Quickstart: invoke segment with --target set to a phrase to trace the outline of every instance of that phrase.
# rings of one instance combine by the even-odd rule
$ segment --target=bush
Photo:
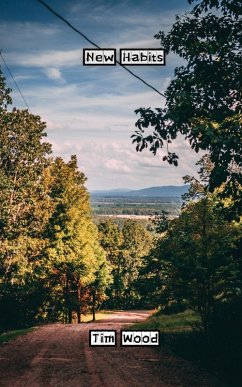
[[[35,317],[37,313],[38,309],[43,302],[46,293],[41,286],[25,286],[6,284],[1,286],[0,293],[1,293],[0,300],[0,330],[3,332],[11,329],[20,328],[25,328],[30,326],[35,323]]]
[[[236,383],[242,380],[242,371],[241,367],[242,361],[242,296],[235,298],[229,302],[223,303],[219,305],[214,314],[211,321],[208,334],[211,343],[214,348],[214,360],[216,365],[223,370],[225,376],[230,378],[232,383],[236,385]]]

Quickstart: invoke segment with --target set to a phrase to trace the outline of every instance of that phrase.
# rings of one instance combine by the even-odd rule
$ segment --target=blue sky
[[[111,67],[91,66],[82,66],[82,49],[93,47],[53,15],[36,0],[12,0],[1,5],[0,24],[0,48],[33,114],[40,115],[47,124],[48,141],[52,143],[54,155],[62,156],[67,162],[71,154],[77,154],[79,167],[86,175],[88,179],[87,186],[90,190],[116,188],[140,188],[159,185],[182,185],[182,176],[187,174],[194,175],[196,170],[195,165],[198,156],[191,151],[188,144],[180,137],[171,149],[179,153],[179,168],[174,167],[162,162],[162,151],[155,157],[148,152],[137,153],[130,137],[135,129],[136,116],[134,110],[140,107],[160,107],[164,105],[164,99],[118,66]],[[154,38],[154,34],[161,30],[168,31],[173,23],[177,14],[181,14],[191,8],[186,0],[126,0],[122,1],[108,0],[81,1],[77,0],[45,0],[48,4],[67,19],[78,29],[101,47],[120,48],[160,48],[159,41]],[[173,76],[175,66],[182,62],[172,54],[166,58],[167,66],[153,66],[131,67],[132,70],[160,91],[164,91]],[[26,108],[3,64],[1,63],[8,84],[13,90],[13,104],[19,108]]]

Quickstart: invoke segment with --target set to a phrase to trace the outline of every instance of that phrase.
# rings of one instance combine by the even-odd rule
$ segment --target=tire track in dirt
[[[0,347],[0,386],[9,387],[121,387],[214,387],[223,386],[213,377],[185,360],[167,355],[162,355],[159,351],[146,347],[119,347],[119,329],[134,322],[144,320],[150,313],[141,311],[131,312],[113,312],[107,320],[103,320],[99,323],[63,325],[59,324],[53,324],[41,327],[36,330],[9,343]],[[118,329],[118,347],[89,347],[89,329]]]

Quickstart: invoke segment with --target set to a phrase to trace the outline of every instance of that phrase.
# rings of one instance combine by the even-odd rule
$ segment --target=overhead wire
[[[97,48],[99,49],[103,49],[91,40],[84,34],[79,30],[76,28],[67,20],[61,15],[55,11],[55,10],[42,0],[36,0],[39,2],[44,6],[53,14],[60,19],[66,24],[73,30],[80,35],[91,44]],[[143,79],[137,75],[132,71],[122,64],[121,63],[120,61],[116,60],[116,63],[123,68],[133,76],[139,80],[144,84],[163,97],[166,98],[164,94],[160,92],[153,86],[148,83]]]
[[[0,55],[2,60],[10,75],[20,95],[23,101],[27,108],[30,112],[31,113],[29,106],[25,98],[22,93],[20,88],[17,83],[12,73],[3,56],[2,51],[1,49],[0,51]]]

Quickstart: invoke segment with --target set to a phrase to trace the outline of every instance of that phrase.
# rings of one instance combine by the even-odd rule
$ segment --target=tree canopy
[[[85,313],[90,305],[95,313],[96,303],[105,297],[106,288],[111,281],[110,268],[105,253],[98,240],[98,232],[92,218],[88,192],[85,187],[86,176],[78,170],[76,155],[67,163],[59,157],[51,159],[51,145],[46,141],[45,124],[39,116],[31,114],[28,110],[10,109],[11,100],[10,89],[6,88],[4,76],[0,73],[0,239],[0,330],[30,324],[37,320],[43,321],[47,318],[71,322],[75,315],[77,322],[81,322],[81,313]]]
[[[242,11],[242,3],[236,0],[204,0],[196,4],[191,12],[177,18],[170,32],[166,34],[161,31],[154,36],[159,40],[167,55],[172,52],[178,55],[184,60],[185,64],[175,69],[175,76],[165,92],[166,102],[164,108],[142,108],[135,110],[140,116],[136,124],[137,129],[133,136],[133,142],[137,143],[137,152],[147,148],[155,155],[159,148],[168,149],[163,159],[176,166],[178,165],[178,155],[169,150],[171,144],[181,133],[189,142],[191,147],[196,152],[205,151],[209,153],[213,167],[210,174],[208,186],[211,191],[223,184],[223,196],[232,196],[238,210],[241,204],[241,170],[242,166],[241,155],[241,125],[242,121],[241,88],[242,43],[241,36],[242,23],[241,19]],[[196,0],[189,0],[190,4]],[[148,133],[148,128],[152,129]]]
[[[152,244],[152,236],[143,225],[131,220],[126,220],[121,228],[116,223],[109,219],[103,222],[99,223],[98,228],[99,230],[100,242],[107,254],[107,260],[111,263],[113,279],[113,283],[108,290],[108,294],[110,298],[107,304],[112,307],[126,308],[130,308],[138,304],[140,297],[136,284],[139,280],[139,275],[141,267],[144,265],[144,258],[146,254],[148,254]]]

